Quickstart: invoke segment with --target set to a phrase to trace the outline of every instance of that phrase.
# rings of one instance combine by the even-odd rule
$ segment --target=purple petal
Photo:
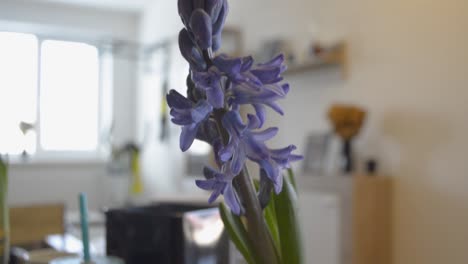
[[[285,97],[287,93],[289,90],[289,85],[286,86],[282,85],[268,85],[264,87],[270,92],[273,92],[274,94],[279,96],[280,97]]]
[[[233,159],[231,164],[231,168],[232,172],[234,175],[238,175],[244,166],[246,158],[246,156],[245,152],[242,148],[238,146],[237,150],[233,153]]]
[[[188,126],[184,126],[182,129],[182,131],[180,137],[180,147],[183,153],[189,149],[193,142],[196,136],[198,126],[194,124],[195,125]]]
[[[219,16],[223,6],[223,0],[206,0],[204,8],[209,15],[210,15],[211,19],[213,22],[217,20]]]
[[[260,128],[261,123],[258,117],[254,115],[249,114],[247,115],[248,121],[248,123],[247,128],[251,130]]]
[[[228,183],[224,191],[224,199],[226,203],[231,209],[232,212],[237,215],[240,215],[242,210],[241,207],[238,197],[232,185],[232,183]]]
[[[210,167],[204,167],[203,172],[204,175],[206,179],[211,179],[215,178],[215,176],[219,173],[216,170]],[[201,188],[200,185],[199,187]]]
[[[286,95],[289,93],[290,89],[290,85],[286,83],[287,84],[284,84],[281,86],[283,90],[283,94]]]
[[[209,116],[213,109],[213,107],[205,101],[203,100],[199,102],[196,107],[192,110],[191,115],[193,122],[198,123],[205,119]]]
[[[194,4],[194,8],[197,9],[197,8],[204,9],[205,7],[205,0],[192,0]]]
[[[217,67],[223,72],[229,75],[236,75],[240,73],[242,64],[242,60],[239,58],[235,58],[231,59],[226,56],[222,55],[216,57],[213,61],[216,66]]]
[[[193,10],[193,5],[192,0],[179,0],[178,3],[178,11],[183,23],[184,23],[187,27],[190,21],[190,17]]]
[[[219,159],[224,162],[230,161],[229,160],[233,155],[234,150],[232,145],[230,144],[220,150],[218,153]]]
[[[223,184],[220,183],[219,182],[213,192],[209,198],[208,203],[212,203],[220,196],[223,191]]]
[[[304,159],[305,158],[301,155],[295,155],[293,154],[289,156],[289,160],[290,162],[294,162],[299,161]]]
[[[285,59],[284,54],[279,54],[279,55],[275,57],[271,60],[265,63],[259,64],[259,66],[271,66],[278,67],[282,65]]]
[[[280,106],[275,102],[269,102],[265,104],[267,105],[273,109],[273,110],[281,115],[284,115],[284,113]]]
[[[253,56],[249,56],[242,58],[242,63],[241,72],[244,72],[249,70],[252,66],[254,61],[252,57]]]
[[[193,11],[190,21],[190,26],[193,33],[198,46],[203,50],[211,48],[212,44],[212,25],[210,16],[202,9],[198,8]]]
[[[179,34],[179,46],[181,53],[186,60],[190,63],[191,67],[192,67],[198,70],[202,70],[206,68],[206,63],[203,58],[201,53],[199,51],[194,45],[194,44],[191,39],[187,30],[186,29],[182,29]]]
[[[222,123],[226,130],[228,130],[229,134],[232,136],[236,136],[241,134],[247,127],[243,124],[242,119],[238,111],[230,111],[229,112],[225,114],[223,118]]]
[[[280,72],[279,68],[272,67],[270,68],[262,68],[251,70],[251,73],[257,77],[261,82],[265,84],[276,83],[282,80],[282,79],[283,78],[279,77]]]
[[[265,170],[266,174],[271,181],[273,182],[275,186],[277,185],[276,181],[277,181],[279,175],[278,168],[275,166],[270,162],[264,159],[265,160],[261,160],[258,162],[262,169]]]
[[[185,109],[192,108],[192,104],[190,101],[175,90],[171,90],[167,96],[166,97],[167,102],[170,108],[176,108]]]
[[[262,127],[264,123],[266,118],[265,109],[262,105],[258,104],[253,104],[253,106],[255,110],[257,116],[260,122],[259,128],[260,127]]]
[[[272,156],[277,157],[288,157],[291,153],[293,151],[297,149],[297,147],[293,145],[290,145],[284,148],[278,149],[274,149],[270,151],[272,155]]]
[[[278,194],[282,191],[283,183],[283,176],[281,175],[279,175],[276,180],[276,181],[273,182],[276,195],[277,194]]]
[[[269,140],[275,136],[276,136],[279,130],[277,127],[272,127],[259,132],[253,132],[251,133],[254,139],[258,141],[265,141]]]
[[[221,33],[220,33],[213,35],[212,40],[212,50],[214,51],[218,51],[221,46],[222,42],[222,37]]]
[[[208,179],[210,180],[196,180],[195,182],[198,188],[209,191],[214,189],[217,183],[216,180],[212,179]]]
[[[221,88],[219,87],[212,87],[208,89],[207,88],[206,93],[208,102],[215,108],[223,108],[224,106],[224,94]]]
[[[217,35],[221,33],[229,10],[228,4],[226,0],[223,0],[223,5],[216,21],[213,21],[213,35]]]

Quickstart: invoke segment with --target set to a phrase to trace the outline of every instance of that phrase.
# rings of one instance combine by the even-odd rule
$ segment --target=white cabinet
[[[317,264],[388,264],[392,263],[391,256],[392,233],[391,235],[392,216],[391,211],[392,197],[391,178],[385,177],[355,175],[357,176],[303,176],[298,178],[300,208],[299,213],[302,226],[306,263]]]
[[[302,238],[304,242],[305,263],[309,264],[340,264],[339,258],[340,244],[340,203],[339,199],[336,195],[313,192],[302,192],[299,197],[299,204],[300,208],[299,212],[300,222],[302,230]]]

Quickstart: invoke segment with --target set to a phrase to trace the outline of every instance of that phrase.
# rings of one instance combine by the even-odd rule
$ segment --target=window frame
[[[34,124],[34,129],[36,140],[36,144],[35,153],[26,155],[26,159],[22,154],[8,154],[10,161],[14,163],[32,162],[33,163],[54,163],[58,162],[62,163],[89,162],[104,161],[110,152],[105,148],[105,137],[110,134],[113,111],[113,98],[104,98],[104,89],[110,89],[110,96],[113,96],[113,75],[110,76],[110,80],[109,87],[105,87],[105,81],[103,75],[105,63],[104,56],[109,56],[110,64],[113,68],[113,58],[112,53],[100,47],[97,42],[88,40],[63,36],[44,35],[31,32],[0,30],[0,32],[27,34],[34,36],[37,40],[37,45],[36,50],[37,54],[37,58],[36,95],[36,120]],[[41,103],[42,57],[42,43],[49,40],[56,41],[73,42],[86,44],[96,48],[98,56],[98,105],[97,109],[98,121],[96,134],[97,140],[97,145],[95,149],[87,151],[75,150],[58,151],[50,150],[46,150],[42,147],[41,140]],[[104,105],[106,104],[105,100],[110,106],[109,113],[105,113]],[[107,122],[105,116],[111,116]],[[113,69],[109,69],[109,72],[113,73]]]

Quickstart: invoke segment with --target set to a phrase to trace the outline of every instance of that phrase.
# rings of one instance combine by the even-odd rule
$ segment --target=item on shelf
[[[322,175],[324,171],[324,165],[326,157],[328,151],[328,147],[330,139],[330,133],[315,133],[309,135],[307,139],[306,144],[305,156],[303,164],[303,172],[310,174],[317,175]]]
[[[352,140],[357,136],[361,129],[365,120],[366,114],[365,110],[357,106],[340,104],[332,105],[328,113],[328,117],[331,122],[333,127],[336,134],[339,135],[343,142],[342,154],[343,158],[343,163],[342,167],[344,172],[348,174],[354,172],[354,166],[352,144]]]
[[[378,162],[374,159],[369,159],[366,163],[366,170],[367,174],[371,176],[375,176],[377,172],[378,166]]]
[[[274,39],[267,41],[263,43],[261,48],[255,57],[259,61],[267,61],[279,54],[283,54],[285,59],[287,63],[296,63],[296,57],[291,43],[289,40],[278,38],[279,39]]]

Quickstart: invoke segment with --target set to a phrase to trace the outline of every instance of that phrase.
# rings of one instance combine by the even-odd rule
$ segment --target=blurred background
[[[300,185],[300,206],[308,263],[331,264],[337,263],[460,264],[468,262],[468,49],[468,2],[464,0],[384,0],[380,1],[360,0],[343,1],[333,0],[238,0],[231,2],[223,46],[224,52],[232,54],[251,54],[261,62],[282,51],[286,54],[289,68],[284,77],[292,85],[288,97],[280,103],[286,113],[283,117],[271,112],[268,125],[280,127],[280,134],[271,142],[271,147],[295,144],[306,159],[294,166]],[[201,177],[201,166],[209,161],[210,149],[198,141],[189,153],[182,153],[178,147],[179,128],[170,123],[163,96],[170,88],[184,92],[188,67],[177,49],[177,34],[182,27],[174,0],[0,0],[0,153],[7,154],[10,165],[9,206],[17,207],[59,204],[65,207],[65,224],[76,222],[77,193],[86,192],[97,223],[103,223],[102,209],[146,204],[162,201],[206,201],[208,195],[195,187],[194,180]],[[343,155],[344,142],[330,117],[332,107],[357,109],[364,114],[348,155]],[[356,252],[375,257],[373,262],[356,261]],[[343,109],[344,123],[353,125],[353,115]],[[350,156],[354,167],[350,170],[343,165]]]

